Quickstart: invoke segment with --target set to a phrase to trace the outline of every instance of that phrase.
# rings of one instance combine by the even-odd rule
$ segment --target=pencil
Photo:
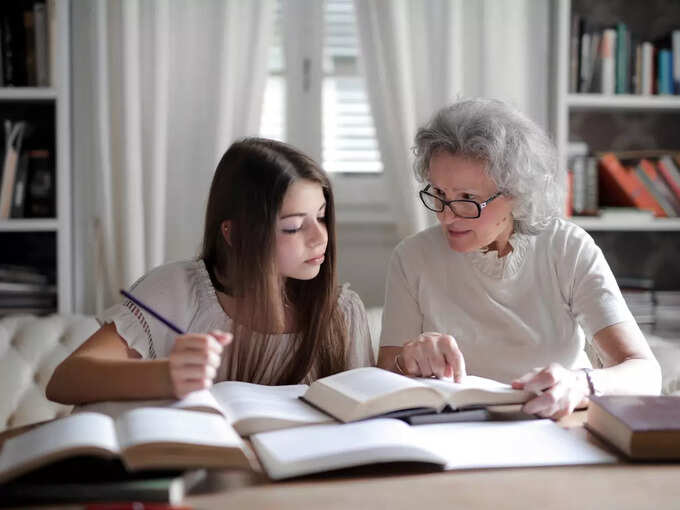
[[[168,327],[175,332],[181,335],[186,334],[183,330],[174,324],[140,301],[135,297],[121,288],[120,293],[125,297],[150,314]]]

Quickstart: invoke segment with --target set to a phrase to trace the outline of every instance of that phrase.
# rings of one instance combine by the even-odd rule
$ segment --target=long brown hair
[[[201,256],[215,288],[235,298],[236,312],[240,325],[236,327],[234,344],[240,345],[236,359],[231,360],[233,369],[230,378],[252,382],[261,382],[262,365],[268,363],[263,346],[269,335],[256,334],[258,320],[277,330],[284,325],[284,305],[293,308],[297,330],[282,366],[278,368],[273,384],[297,384],[311,373],[321,377],[346,369],[347,327],[338,303],[339,291],[336,276],[336,249],[333,193],[328,177],[312,159],[287,144],[267,139],[247,138],[232,144],[219,162],[212,182],[207,205],[203,244]],[[275,258],[276,222],[286,191],[298,178],[320,183],[326,201],[325,218],[328,240],[324,261],[317,276],[310,280],[285,279],[283,286],[277,270]],[[222,231],[222,222],[230,220],[229,243]]]

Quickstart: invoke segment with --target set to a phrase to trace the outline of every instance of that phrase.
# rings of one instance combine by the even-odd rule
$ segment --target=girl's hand
[[[538,393],[536,397],[525,403],[522,410],[529,414],[536,414],[542,417],[547,417],[557,420],[569,414],[584,401],[589,394],[588,385],[583,370],[570,370],[557,363],[552,363],[546,368],[537,368],[512,382],[512,387]]]
[[[207,334],[197,334],[189,333],[177,337],[169,357],[170,376],[174,395],[178,398],[182,398],[193,391],[211,387],[221,361],[221,355],[224,347],[232,341],[233,334],[215,330]]]
[[[418,338],[406,342],[397,356],[397,371],[400,367],[405,375],[427,377],[434,376],[440,378],[453,378],[455,382],[461,382],[462,378],[466,375],[464,358],[453,336],[434,332],[422,333]]]

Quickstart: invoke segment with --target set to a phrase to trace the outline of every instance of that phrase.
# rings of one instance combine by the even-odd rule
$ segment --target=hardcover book
[[[4,442],[0,456],[0,482],[4,482],[61,460],[79,456],[99,457],[105,459],[120,459],[127,470],[210,468],[250,468],[255,465],[252,453],[234,430],[222,417],[208,413],[159,408],[140,408],[124,413],[115,420],[105,414],[91,413],[80,413],[50,422],[13,437]]]
[[[509,385],[488,379],[469,375],[460,383],[455,383],[450,380],[429,378],[412,378],[374,367],[363,367],[342,372],[314,381],[303,395],[303,399],[341,421],[349,422],[406,410],[427,410],[440,412],[446,409],[458,409],[475,406],[523,403],[534,397],[534,393],[514,389]]]
[[[585,427],[633,459],[646,460],[661,460],[680,459],[680,396],[630,396],[608,395],[606,396],[591,396]]]

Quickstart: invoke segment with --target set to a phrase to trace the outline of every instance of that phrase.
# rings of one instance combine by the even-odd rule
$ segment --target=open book
[[[446,408],[457,409],[474,406],[524,403],[536,395],[531,392],[513,389],[509,385],[481,377],[466,376],[461,383],[455,383],[450,380],[427,378],[410,378],[375,367],[364,367],[343,372],[319,379],[313,382],[301,398],[343,422],[350,422],[401,410],[425,408],[440,412]]]
[[[600,449],[583,438],[564,429],[549,419],[511,422],[458,423],[416,426],[410,426],[400,420],[381,418],[353,423],[317,425],[257,434],[250,439],[264,468],[271,479],[280,479],[370,464],[397,462],[414,462],[430,464],[435,469],[461,469],[613,463],[617,461],[616,457]]]
[[[210,389],[192,392],[182,400],[119,401],[90,404],[77,408],[76,412],[96,412],[106,414],[114,418],[131,409],[141,407],[163,407],[217,413],[223,416],[232,427],[243,437],[259,432],[310,424],[335,422],[333,418],[300,400],[300,396],[308,389],[307,385],[268,386],[234,381],[225,381],[214,384]]]
[[[251,451],[234,430],[222,417],[214,414],[162,408],[139,408],[124,413],[114,420],[107,415],[96,413],[80,413],[44,424],[7,440],[0,453],[0,483],[33,470],[70,457],[83,456],[106,458],[119,458],[130,471],[145,469],[223,468],[229,467],[248,468],[253,467],[253,456]]]

